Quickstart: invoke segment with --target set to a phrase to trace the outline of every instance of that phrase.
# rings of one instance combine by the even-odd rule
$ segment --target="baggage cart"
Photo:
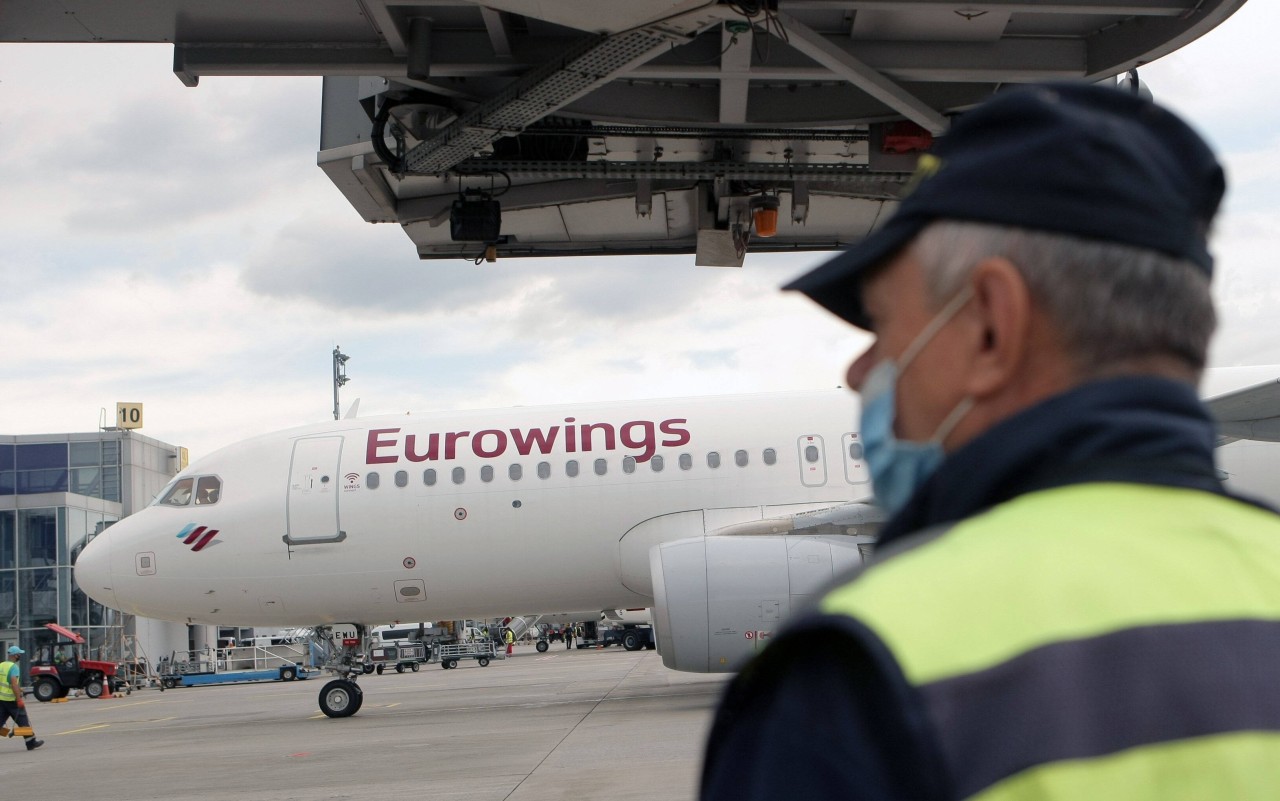
[[[444,669],[456,668],[460,659],[474,659],[480,667],[487,667],[493,659],[505,658],[505,651],[499,651],[496,643],[491,640],[479,641],[481,642],[444,644],[435,647],[433,655],[433,661],[438,660]]]

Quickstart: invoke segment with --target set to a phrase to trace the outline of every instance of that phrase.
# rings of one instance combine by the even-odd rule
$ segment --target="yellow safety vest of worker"
[[[16,667],[16,663],[7,660],[0,663],[0,701],[7,702],[14,702],[16,699],[9,677],[12,670]]]
[[[1280,641],[1280,521],[1274,513],[1207,492],[1135,484],[1091,483],[1029,493],[953,526],[930,539],[928,531],[867,572],[825,594],[820,611],[855,618],[881,638],[921,700],[958,798],[1004,801],[1011,799],[1113,799],[1165,801],[1213,798],[1274,799],[1280,759],[1280,732],[1263,728],[1264,707],[1275,702]]]
[[[512,644],[515,638],[513,632],[509,629],[505,631],[504,638],[504,642],[507,644]]]

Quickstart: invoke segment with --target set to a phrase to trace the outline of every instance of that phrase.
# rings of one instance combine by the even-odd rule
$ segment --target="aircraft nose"
[[[112,608],[119,608],[116,601],[111,566],[111,536],[104,534],[98,536],[81,551],[74,563],[74,576],[76,584],[90,597],[99,603]]]

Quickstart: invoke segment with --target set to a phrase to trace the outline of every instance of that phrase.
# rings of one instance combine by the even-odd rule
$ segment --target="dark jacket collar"
[[[1088,481],[1118,481],[1191,488],[1226,494],[1214,466],[1214,425],[1193,387],[1185,383],[1153,377],[1126,377],[1088,383],[1046,400],[994,426],[952,454],[915,494],[906,507],[887,523],[880,536],[881,544],[926,527],[954,522],[1026,492]]]

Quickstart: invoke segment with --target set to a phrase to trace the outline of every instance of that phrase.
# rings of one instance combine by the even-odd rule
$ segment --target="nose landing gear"
[[[355,681],[347,679],[336,679],[325,684],[319,695],[319,707],[325,715],[332,718],[348,717],[358,711],[363,701],[363,693]]]
[[[363,702],[363,693],[355,680],[368,671],[364,656],[368,646],[366,626],[358,624],[347,624],[317,628],[317,635],[328,642],[330,656],[322,668],[336,674],[337,678],[326,683],[320,692],[318,702],[321,711],[330,718],[350,717],[359,710]]]

